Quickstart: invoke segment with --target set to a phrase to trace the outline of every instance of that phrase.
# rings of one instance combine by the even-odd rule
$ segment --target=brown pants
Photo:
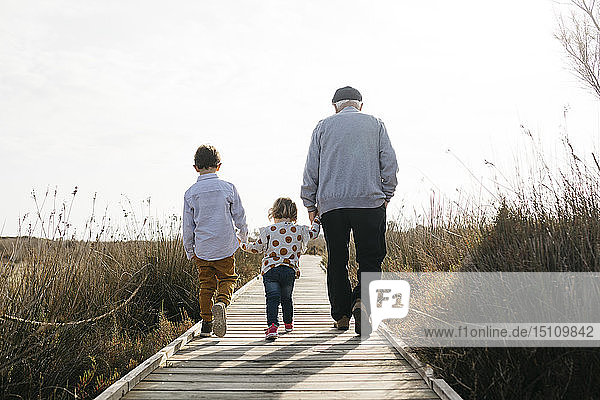
[[[232,256],[218,260],[210,261],[199,259],[195,259],[195,263],[199,270],[200,290],[200,306],[201,316],[204,321],[212,321],[212,308],[214,304],[214,296],[216,290],[216,302],[222,302],[227,306],[229,305],[238,276],[235,271],[235,262],[233,254]]]

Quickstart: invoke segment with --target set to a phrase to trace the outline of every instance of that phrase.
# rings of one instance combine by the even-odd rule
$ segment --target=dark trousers
[[[263,276],[263,281],[265,289],[267,322],[268,326],[274,324],[279,325],[278,316],[278,311],[279,305],[281,302],[284,323],[292,323],[293,317],[293,306],[292,295],[295,279],[295,270],[288,266],[282,265],[269,269]]]
[[[381,272],[381,264],[386,254],[385,232],[386,228],[386,208],[383,204],[381,207],[364,209],[358,208],[348,208],[332,210],[322,215],[321,220],[327,247],[328,256],[327,273],[327,285],[332,317],[336,321],[345,316],[352,317],[352,305],[356,300],[361,298],[361,272]],[[352,231],[356,250],[356,259],[359,267],[358,272],[358,285],[352,290],[348,275],[349,243],[351,230]],[[369,311],[368,298],[362,300]]]

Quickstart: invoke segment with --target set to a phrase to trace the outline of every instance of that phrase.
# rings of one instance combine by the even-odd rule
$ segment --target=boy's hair
[[[286,218],[296,222],[297,218],[297,208],[295,203],[289,198],[278,198],[273,205],[269,210],[268,215],[269,219],[284,219]]]
[[[217,168],[220,163],[220,155],[216,148],[211,145],[203,145],[197,148],[194,158],[194,161],[197,168],[200,169]]]

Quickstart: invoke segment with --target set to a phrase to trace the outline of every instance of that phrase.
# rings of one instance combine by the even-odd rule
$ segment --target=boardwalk
[[[228,309],[228,332],[225,338],[198,338],[187,344],[170,358],[166,366],[157,369],[126,394],[125,399],[319,399],[439,399],[415,370],[383,337],[375,333],[367,340],[361,342],[352,327],[344,334],[332,328],[324,274],[319,265],[319,257],[303,256],[301,266],[303,276],[296,282],[294,293],[295,313],[295,332],[281,335],[275,342],[266,342],[263,337],[266,325],[263,284],[258,278]]]

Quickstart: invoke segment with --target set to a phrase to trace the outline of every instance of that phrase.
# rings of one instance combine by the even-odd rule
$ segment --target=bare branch
[[[600,98],[600,7],[595,0],[571,0],[572,11],[567,19],[561,16],[558,20],[558,29],[554,36],[562,45],[570,63],[572,72],[590,89]]]

